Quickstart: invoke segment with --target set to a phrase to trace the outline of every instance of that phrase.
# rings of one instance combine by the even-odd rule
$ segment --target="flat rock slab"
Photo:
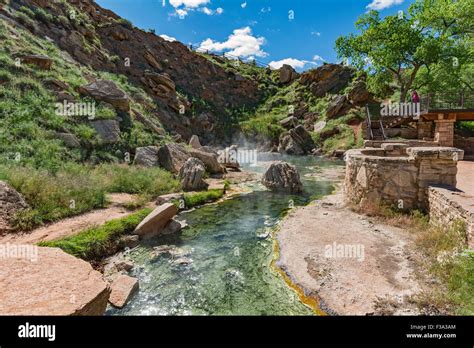
[[[102,278],[102,274],[94,270],[89,263],[74,257],[57,248],[38,247],[36,257],[33,250],[29,258],[1,257],[0,278],[0,315],[104,315],[110,291],[108,284]],[[29,245],[30,248],[35,246]]]
[[[142,238],[150,238],[159,234],[163,231],[163,229],[167,224],[178,212],[178,208],[174,204],[170,203],[165,203],[153,210],[135,229],[134,234],[138,235]]]
[[[123,308],[138,289],[139,287],[138,279],[128,276],[129,275],[119,274],[113,281],[111,287],[111,292],[110,296],[109,301],[113,306],[119,308]]]
[[[278,234],[280,245],[280,259],[277,264],[299,285],[309,294],[319,299],[323,309],[333,314],[346,315],[387,314],[418,314],[417,308],[406,298],[417,293],[422,289],[415,277],[413,252],[410,248],[410,236],[408,232],[398,228],[381,224],[373,221],[368,217],[353,212],[344,206],[342,193],[329,196],[315,204],[297,209],[291,212],[284,221]],[[394,310],[390,303],[398,303]]]

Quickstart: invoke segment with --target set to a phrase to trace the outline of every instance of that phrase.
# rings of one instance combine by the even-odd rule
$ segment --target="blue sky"
[[[277,68],[283,63],[288,63],[299,70],[308,69],[321,64],[323,60],[327,62],[338,62],[334,47],[336,38],[354,31],[354,23],[359,15],[371,8],[378,10],[384,15],[396,13],[400,10],[406,10],[413,0],[95,0],[102,6],[112,10],[142,29],[154,29],[158,35],[163,35],[170,40],[175,39],[184,43],[212,51],[223,52],[246,59],[253,58]]]

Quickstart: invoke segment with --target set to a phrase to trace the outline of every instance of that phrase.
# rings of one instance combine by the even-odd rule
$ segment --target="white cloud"
[[[209,0],[170,0],[170,4],[175,8],[182,7],[180,6],[187,8],[187,9],[192,8],[196,8],[209,3],[211,1]]]
[[[169,36],[165,34],[161,34],[163,35],[160,35],[160,37],[169,42],[173,42],[176,41],[176,38]]]
[[[215,11],[206,7],[204,7],[199,10],[201,11],[207,15],[209,15],[211,16],[215,14],[219,15],[223,13],[225,11],[220,7],[215,10]]]
[[[190,13],[188,12],[197,11],[204,13],[207,15],[213,15],[215,14],[220,15],[225,11],[220,7],[215,10],[210,9],[210,8],[204,5],[210,4],[211,0],[170,0],[170,5],[174,7],[175,11],[175,15],[179,16],[182,19]]]
[[[271,12],[271,7],[265,7],[267,8],[263,7],[265,8],[261,8],[260,12],[264,13]]]
[[[316,31],[312,31],[311,34],[311,35],[318,36],[318,37],[321,36],[321,33]]]
[[[181,18],[183,18],[188,15],[188,11],[184,9],[176,9],[176,14]]]
[[[269,63],[269,66],[274,69],[279,69],[284,65],[286,64],[291,66],[296,69],[297,68],[304,68],[307,62],[305,61],[300,60],[292,58],[288,58],[277,61],[273,61]]]
[[[203,7],[202,10],[205,14],[210,15],[214,14],[212,13],[214,12],[207,7]]]
[[[373,10],[382,10],[386,8],[388,8],[392,6],[401,4],[405,0],[373,0],[368,6],[367,4],[367,8]]]
[[[242,9],[243,8],[246,8],[247,6],[247,2],[245,2],[241,4]]]
[[[225,42],[221,42],[213,41],[212,39],[208,38],[201,43],[199,49],[217,52],[227,51],[227,54],[239,57],[249,57],[251,56],[264,57],[268,54],[262,50],[261,46],[265,44],[265,37],[256,37],[252,35],[252,29],[249,27],[243,27],[245,28],[235,29]]]
[[[269,63],[269,66],[274,69],[278,69],[280,68],[285,64],[289,65],[296,69],[302,69],[306,67],[308,65],[314,65],[312,66],[318,65],[324,60],[321,56],[317,55],[315,55],[312,60],[313,61],[294,59],[296,58],[288,58],[277,61],[273,61]]]

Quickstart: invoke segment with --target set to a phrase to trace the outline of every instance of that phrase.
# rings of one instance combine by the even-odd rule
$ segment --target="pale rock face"
[[[197,135],[193,135],[190,140],[189,143],[190,146],[195,149],[200,149],[202,146],[200,142],[199,137]]]
[[[0,180],[0,232],[7,232],[11,230],[10,224],[10,220],[14,215],[20,211],[28,208],[28,204],[24,200],[22,196],[8,184]]]
[[[117,86],[114,82],[106,80],[97,80],[87,85],[83,86],[79,89],[81,94],[90,96],[91,97],[98,101],[102,101],[111,104],[115,109],[123,111],[128,112],[130,108],[130,101],[128,95],[120,89]]]
[[[279,161],[271,165],[263,176],[262,180],[262,184],[271,190],[276,191],[283,191],[293,193],[299,193],[303,191],[303,186],[300,180],[299,174],[295,167],[285,162]]]
[[[158,165],[158,154],[159,148],[155,146],[147,146],[145,147],[140,147],[136,149],[135,159],[134,160],[134,164],[135,164],[147,167],[153,167]]]
[[[205,171],[205,167],[203,161],[193,157],[188,159],[181,169],[179,175],[181,182],[182,189],[185,191],[198,191],[207,189],[208,185],[204,180]]]
[[[109,301],[113,306],[119,308],[123,308],[128,302],[133,295],[139,288],[138,279],[128,276],[129,275],[120,274],[112,281],[111,288],[111,292],[110,296]]]
[[[90,264],[66,253],[57,248],[38,247],[36,257],[34,251],[29,253],[29,257],[9,257],[2,259],[2,265],[0,269],[0,315],[103,315],[105,311],[110,292],[109,286],[102,278],[102,274],[92,269]]]
[[[163,229],[167,224],[178,212],[178,208],[174,204],[170,203],[166,203],[158,207],[145,218],[134,230],[134,234],[146,239],[157,235],[161,233]]]

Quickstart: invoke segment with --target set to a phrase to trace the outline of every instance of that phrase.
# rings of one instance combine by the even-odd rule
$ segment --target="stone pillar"
[[[427,139],[432,140],[433,138],[433,122],[429,121],[421,121],[421,120],[417,123],[418,139],[422,140]]]
[[[435,120],[435,141],[441,146],[450,147],[454,147],[454,126],[455,120]]]

